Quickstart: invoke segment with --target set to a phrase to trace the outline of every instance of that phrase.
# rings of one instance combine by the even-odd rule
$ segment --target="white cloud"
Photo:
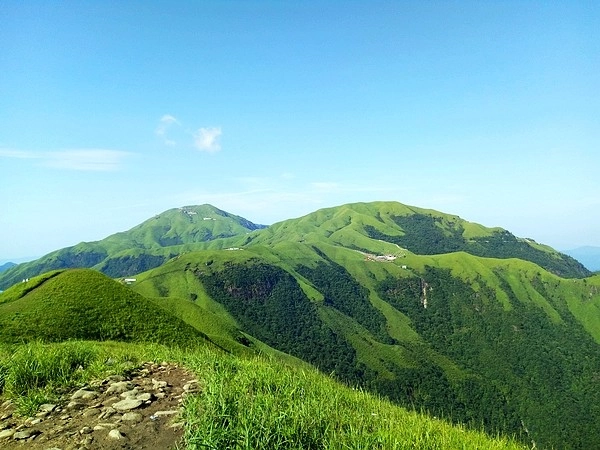
[[[171,115],[165,114],[167,115],[163,115],[159,121],[159,123],[155,130],[155,134],[162,139],[165,145],[172,146],[176,145],[176,141],[172,140],[167,137],[167,132],[171,126],[175,124],[180,125],[179,121],[175,117]]]
[[[34,152],[25,151],[21,150],[7,149],[0,149],[0,157],[14,158],[23,159],[33,159],[38,158],[37,154]]]
[[[221,149],[219,138],[221,136],[222,132],[220,127],[211,127],[209,128],[201,128],[196,131],[193,135],[194,139],[194,144],[197,149],[201,151],[205,151],[210,153],[214,153],[220,151]]]
[[[59,151],[41,152],[8,149],[0,149],[0,157],[38,160],[42,166],[58,169],[82,171],[114,171],[120,169],[125,158],[132,154],[127,152],[107,149],[72,149]]]

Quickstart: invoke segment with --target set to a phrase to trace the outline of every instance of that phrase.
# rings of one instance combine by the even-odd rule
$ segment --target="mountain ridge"
[[[209,341],[232,352],[263,352],[310,364],[344,382],[376,393],[406,407],[419,409],[448,420],[482,427],[489,432],[513,435],[524,441],[533,439],[541,446],[568,448],[593,448],[600,444],[600,435],[593,427],[600,418],[600,393],[592,388],[600,366],[597,355],[600,343],[600,275],[591,276],[563,255],[530,239],[521,239],[500,228],[487,228],[452,215],[391,202],[352,203],[318,211],[252,231],[242,225],[240,232],[229,237],[180,243],[172,230],[146,226],[162,219],[159,215],[137,230],[138,243],[157,244],[151,251],[166,252],[174,257],[138,274],[126,286],[97,274],[112,283],[121,292],[134,292],[171,321],[179,319]],[[60,289],[52,291],[35,279],[17,284],[1,295],[0,299],[26,298],[31,311],[55,295],[65,295]],[[183,209],[169,210],[167,215],[180,224],[218,224],[214,221]],[[15,317],[0,303],[0,319],[10,325]],[[68,301],[77,301],[77,286],[68,287]],[[160,239],[176,240],[177,245],[161,247]]]

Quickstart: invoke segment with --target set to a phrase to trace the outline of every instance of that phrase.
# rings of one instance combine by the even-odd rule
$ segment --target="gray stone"
[[[49,413],[55,410],[57,405],[53,404],[45,403],[47,404],[43,404],[39,407],[39,411]]]
[[[0,432],[0,439],[10,438],[11,437],[15,434],[15,430],[13,429],[9,429],[1,431]]]
[[[135,412],[128,412],[124,413],[121,419],[124,421],[136,423],[142,422],[143,418],[142,414]]]
[[[87,426],[85,426],[78,432],[83,435],[84,434],[88,434],[92,432],[93,431],[91,427]]]
[[[94,391],[87,390],[83,388],[77,391],[71,396],[71,400],[78,400],[76,399],[88,400],[95,399],[98,395],[98,393]]]
[[[125,438],[125,436],[117,429],[113,429],[108,433],[108,437],[115,440],[120,440]]]
[[[178,414],[178,410],[166,410],[162,411],[158,411],[153,414],[156,416],[163,416],[174,415]]]
[[[136,387],[132,389],[121,393],[120,396],[122,398],[135,398],[140,392],[139,388]]]
[[[69,410],[75,410],[84,408],[84,405],[80,403],[75,401],[71,401],[66,405],[66,409]]]
[[[142,405],[143,401],[133,398],[127,398],[114,404],[112,406],[115,410],[120,411],[126,411],[130,410],[135,409]]]
[[[26,429],[24,430],[15,432],[13,435],[13,439],[18,440],[22,440],[27,439],[38,434],[38,432],[34,430]]]
[[[132,385],[131,382],[125,381],[118,381],[120,382],[115,382],[110,385],[106,391],[107,394],[119,394],[123,393],[132,389]]]
[[[137,400],[140,400],[144,402],[147,401],[152,400],[153,396],[151,393],[146,392],[144,393],[138,394],[136,397]]]

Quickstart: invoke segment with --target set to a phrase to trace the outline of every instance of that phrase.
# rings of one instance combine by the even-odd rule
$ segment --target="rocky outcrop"
[[[179,416],[181,404],[185,396],[199,391],[198,381],[186,370],[178,366],[164,362],[160,364],[149,362],[144,364],[129,377],[114,375],[82,387],[65,395],[59,402],[41,405],[35,416],[26,418],[16,416],[13,402],[7,401],[0,405],[0,449],[52,450],[171,449],[182,443],[183,425]]]

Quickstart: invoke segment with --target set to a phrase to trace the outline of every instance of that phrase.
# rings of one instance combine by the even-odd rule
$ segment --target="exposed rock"
[[[5,450],[69,450],[172,449],[182,445],[184,423],[177,420],[182,397],[198,391],[198,383],[194,380],[190,381],[190,374],[180,367],[164,362],[160,364],[146,363],[129,377],[115,376],[92,382],[78,390],[64,395],[60,402],[41,405],[37,413],[28,418],[21,418],[14,413],[15,407],[12,402],[6,401],[0,405],[0,449]]]
[[[115,410],[120,411],[126,411],[138,408],[139,407],[144,403],[142,402],[144,401],[133,398],[127,398],[114,404],[112,406]]]
[[[126,437],[117,429],[113,429],[108,433],[108,437],[112,439],[119,440],[123,439]]]

